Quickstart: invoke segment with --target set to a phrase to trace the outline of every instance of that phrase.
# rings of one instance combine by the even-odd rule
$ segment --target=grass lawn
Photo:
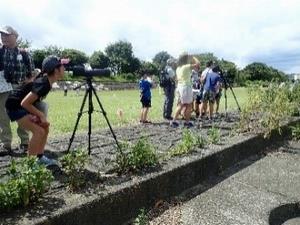
[[[72,133],[83,98],[85,92],[81,90],[78,96],[75,91],[69,91],[67,97],[64,97],[63,91],[52,91],[45,100],[49,105],[48,119],[51,124],[50,129],[50,138],[68,132]],[[141,105],[139,101],[139,90],[123,90],[121,91],[102,91],[97,93],[106,112],[110,122],[113,127],[126,125],[127,124],[138,123]],[[162,108],[164,97],[162,90],[158,88],[153,90],[152,91],[152,107],[149,114],[149,119],[153,121],[158,121],[162,119]],[[103,115],[100,113],[95,111],[92,115],[92,124],[93,129],[106,128],[108,127]],[[241,108],[246,100],[247,92],[246,88],[235,88],[234,90]],[[83,131],[87,131],[88,125],[88,113],[84,113],[81,118],[79,123],[78,132]],[[228,110],[236,110],[237,108],[235,101],[230,90],[227,90],[228,106]],[[93,98],[94,110],[101,110],[95,98]],[[224,111],[224,97],[221,97],[220,111]],[[86,101],[84,111],[87,112],[88,101]],[[121,118],[119,111],[123,111],[123,115]],[[14,131],[16,126],[14,124]]]

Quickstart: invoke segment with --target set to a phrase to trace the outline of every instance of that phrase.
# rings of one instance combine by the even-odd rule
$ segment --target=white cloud
[[[120,40],[126,40],[132,43],[135,55],[140,58],[150,60],[158,51],[165,50],[175,57],[183,51],[198,52],[212,52],[219,57],[234,61],[241,67],[253,61],[270,61],[273,66],[285,71],[298,70],[299,66],[300,54],[295,56],[294,54],[300,50],[300,0],[249,0],[245,1],[235,0],[187,0],[183,1],[171,0],[155,0],[149,1],[127,0],[120,1],[114,0],[106,1],[88,0],[84,1],[34,0],[21,1],[17,0],[0,0],[1,5],[0,12],[0,20],[3,25],[9,24],[17,28],[21,36],[32,41],[34,47],[39,48],[50,44],[64,47],[77,48],[90,54],[95,50],[103,50],[110,43]],[[290,53],[294,55],[287,65],[285,56]],[[271,59],[276,53],[276,63],[272,63]]]

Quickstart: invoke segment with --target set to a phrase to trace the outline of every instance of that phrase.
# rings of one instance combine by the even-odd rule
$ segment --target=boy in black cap
[[[29,142],[28,151],[28,155],[36,155],[40,163],[47,165],[45,166],[57,165],[56,161],[48,158],[43,155],[46,142],[49,130],[49,123],[44,113],[37,109],[34,104],[46,97],[50,90],[51,90],[52,84],[63,77],[65,69],[61,60],[55,56],[49,56],[43,60],[42,67],[42,73],[46,74],[34,80],[32,79],[13,91],[9,96],[6,102],[6,107],[7,113],[11,121],[16,121],[20,127],[31,132],[32,136]]]

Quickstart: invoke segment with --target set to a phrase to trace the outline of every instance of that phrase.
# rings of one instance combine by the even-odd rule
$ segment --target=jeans
[[[175,85],[170,85],[166,87],[165,86],[164,91],[165,97],[163,109],[163,117],[166,118],[170,118],[172,114],[173,105],[175,93]]]

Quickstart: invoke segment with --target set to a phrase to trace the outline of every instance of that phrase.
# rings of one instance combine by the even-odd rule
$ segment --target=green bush
[[[83,174],[84,176],[84,170],[89,158],[87,151],[81,150],[75,150],[77,151],[72,151],[61,158],[60,161],[62,165],[62,170],[66,173],[67,177],[68,186],[71,190],[75,190],[81,187],[84,183]]]
[[[12,160],[12,161],[7,172],[8,178],[6,182],[0,184],[0,210],[8,210],[20,206],[27,206],[31,202],[36,200],[41,197],[44,192],[49,189],[53,177],[50,171],[46,169],[44,165],[37,164],[37,157],[27,157],[18,161]]]
[[[293,126],[291,127],[292,135],[293,139],[299,141],[300,139],[300,124],[295,125],[297,126]]]
[[[294,110],[294,104],[291,99],[291,92],[289,89],[288,85],[281,87],[275,83],[271,83],[267,88],[255,85],[249,87],[248,92],[248,100],[241,113],[241,119],[240,117],[239,127],[241,131],[248,131],[260,133],[264,133],[264,137],[269,137],[272,131],[277,130],[280,134],[281,130],[280,127],[283,125],[284,121],[292,115]]]
[[[149,219],[147,215],[145,210],[143,209],[141,209],[138,215],[135,219],[133,223],[133,225],[148,225],[149,223]]]
[[[131,82],[135,82],[138,78],[137,75],[136,75],[132,73],[128,73],[124,74],[120,74],[119,76],[124,79]]]
[[[293,109],[292,110],[293,115],[298,116],[299,116],[300,112],[300,83],[296,83],[298,84],[291,84],[289,98],[289,100],[292,104]]]
[[[181,141],[173,148],[170,150],[169,155],[171,156],[175,156],[187,154],[194,150],[196,147],[202,148],[205,146],[206,140],[201,136],[196,136],[191,130],[185,129],[184,128]]]
[[[142,169],[150,167],[155,166],[159,163],[158,161],[158,157],[154,148],[150,143],[148,139],[144,137],[140,139],[139,139],[136,144],[132,145],[129,145],[128,143],[121,145],[122,151],[118,151],[116,157],[117,170],[122,173],[131,171],[135,171],[142,170]]]
[[[217,144],[219,143],[221,138],[220,129],[219,129],[215,127],[211,127],[207,132],[208,138],[208,142],[212,144]]]

